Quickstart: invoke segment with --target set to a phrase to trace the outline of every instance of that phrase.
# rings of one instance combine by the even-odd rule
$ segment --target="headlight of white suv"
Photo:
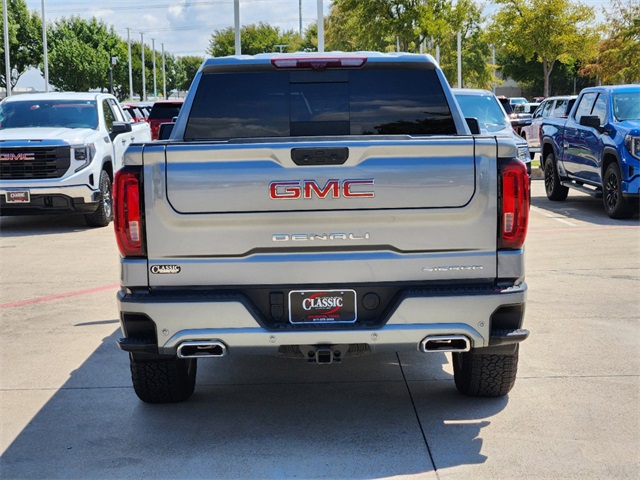
[[[625,138],[625,146],[632,156],[640,160],[640,136],[635,136],[627,135]]]
[[[95,145],[92,142],[91,144],[81,145],[72,145],[71,150],[73,155],[73,159],[77,162],[78,166],[73,171],[78,172],[85,168],[90,164],[93,159],[95,155],[96,151]]]

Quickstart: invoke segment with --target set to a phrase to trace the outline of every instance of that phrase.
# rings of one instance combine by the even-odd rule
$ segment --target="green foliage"
[[[253,55],[268,52],[276,52],[280,51],[280,44],[284,52],[291,51],[297,51],[298,45],[302,43],[298,34],[291,30],[282,32],[278,27],[273,27],[268,24],[262,22],[258,24],[246,25],[241,27],[241,42],[242,54]],[[233,55],[235,54],[235,33],[233,27],[217,30],[211,35],[209,46],[207,53],[215,57]]]
[[[357,49],[383,51],[395,51],[398,41],[402,51],[415,51],[416,47],[420,41],[420,20],[426,7],[422,0],[372,0],[368,1],[354,0],[334,0],[333,5],[335,11],[344,14],[339,20],[345,30],[342,34],[351,36],[351,43]]]
[[[550,96],[550,76],[557,61],[567,65],[589,58],[593,47],[597,40],[597,35],[592,26],[594,15],[593,8],[568,0],[497,0],[503,6],[496,14],[489,30],[491,41],[500,48],[504,54],[510,57],[523,58],[526,62],[534,60],[541,64],[544,83],[544,96]]]
[[[71,91],[87,91],[91,89],[99,89],[108,90],[110,82],[110,64],[111,56],[118,56],[118,62],[114,68],[114,78],[121,78],[124,73],[128,74],[126,45],[116,34],[113,27],[108,27],[103,21],[98,21],[95,17],[88,21],[76,16],[68,19],[63,18],[48,28],[49,50],[49,78],[51,84],[62,90]],[[118,91],[123,90],[120,86],[116,85]]]
[[[490,49],[486,36],[482,29],[483,18],[481,8],[472,0],[459,0],[454,3],[450,0],[378,0],[365,2],[358,0],[335,0],[326,23],[326,31],[327,49],[350,51],[359,50],[396,51],[399,45],[401,51],[417,53],[421,51],[420,44],[428,45],[427,51],[435,56],[436,44],[440,49],[441,66],[450,83],[457,83],[457,32],[460,31],[462,36],[463,84],[468,87],[489,88],[496,83],[492,66],[488,64]]]
[[[185,56],[177,58],[177,65],[181,72],[180,81],[176,83],[176,89],[183,91],[188,91],[195,76],[195,75],[205,59],[199,56]]]
[[[544,79],[540,69],[540,63],[533,59],[527,61],[521,57],[508,56],[503,54],[497,54],[497,61],[501,66],[502,73],[507,77],[511,78],[520,84],[523,90],[523,96],[530,98],[543,96],[544,88]],[[549,80],[549,87],[553,95],[565,95],[580,91],[581,89],[592,85],[588,77],[582,76],[578,74],[579,66],[579,62],[572,64],[557,63],[550,75]]]
[[[12,0],[7,2],[7,13],[8,19],[10,64],[11,68],[16,70],[17,76],[11,79],[11,85],[14,86],[21,74],[31,67],[36,67],[41,63],[43,55],[42,40],[42,22],[37,13],[29,13],[25,0]],[[4,28],[3,15],[0,15],[0,59],[0,86],[6,87],[6,66],[5,61]]]
[[[606,18],[605,29],[605,37],[598,43],[596,56],[582,68],[581,73],[593,77],[597,77],[602,83],[607,84],[629,83],[640,82],[640,0],[612,0],[611,5],[605,11]]]

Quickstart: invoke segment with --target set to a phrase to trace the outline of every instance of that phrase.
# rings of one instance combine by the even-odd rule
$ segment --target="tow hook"
[[[349,345],[307,345],[299,347],[302,353],[309,363],[323,365],[327,365],[335,363],[340,363],[345,354],[349,349]]]
[[[329,364],[333,363],[334,357],[334,352],[329,348],[319,348],[316,350],[315,359],[317,364]]]

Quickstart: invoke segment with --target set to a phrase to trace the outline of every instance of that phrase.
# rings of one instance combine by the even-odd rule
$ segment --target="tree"
[[[441,67],[450,81],[457,78],[457,32],[461,31],[463,48],[462,56],[463,66],[463,81],[466,86],[489,88],[496,81],[493,75],[493,68],[488,63],[490,48],[482,28],[483,18],[481,8],[472,0],[458,0],[454,5],[451,0],[380,0],[368,2],[357,0],[335,0],[326,22],[327,42],[330,48],[347,51],[362,50],[395,51],[400,47],[401,51],[417,53],[421,50],[421,45],[429,44],[427,50],[434,54],[436,44],[441,50]]]
[[[258,24],[246,25],[241,28],[241,48],[242,54],[253,55],[268,52],[276,52],[280,50],[280,46],[287,52],[290,45],[294,45],[291,51],[296,51],[295,43],[301,43],[300,36],[292,30],[281,32],[278,27],[273,27],[268,24],[262,22]],[[215,57],[231,55],[235,55],[235,33],[233,27],[217,30],[211,35],[209,46],[207,53]]]
[[[640,81],[640,44],[640,0],[612,0],[610,7],[605,10],[606,21],[605,25],[606,37],[598,43],[596,50],[596,56],[581,69],[582,74],[597,78],[605,84],[628,83]]]
[[[115,33],[113,27],[108,27],[103,21],[98,21],[95,17],[88,21],[78,17],[59,19],[54,25],[48,27],[48,36],[50,40],[49,69],[50,82],[59,89],[70,91],[86,91],[97,88],[105,90],[109,88],[110,80],[109,76],[111,56],[118,56],[118,62],[114,68],[114,79],[121,79],[124,75],[128,75],[127,64],[127,46]],[[116,93],[122,98],[124,88],[121,83],[114,85]],[[128,80],[126,83],[128,91]]]
[[[42,22],[37,13],[29,13],[25,0],[12,0],[7,3],[10,63],[11,68],[16,70],[17,75],[11,78],[11,85],[14,86],[21,75],[30,67],[37,67],[42,61],[43,54],[42,41]],[[5,54],[4,35],[1,35],[0,54],[0,86],[7,87],[5,75],[6,71]],[[0,15],[0,32],[4,32],[3,15]]]
[[[205,59],[199,56],[185,56],[177,58],[176,62],[181,72],[180,81],[176,85],[177,90],[188,91],[195,76],[195,75]]]
[[[550,77],[556,63],[572,64],[577,60],[583,60],[589,58],[598,38],[592,27],[594,16],[593,8],[567,0],[496,0],[503,7],[496,13],[490,29],[493,43],[500,46],[507,55],[524,58],[525,61],[535,60],[542,65],[542,72],[544,83],[544,96],[550,96]]]
[[[328,22],[331,28],[337,27],[342,29],[341,33],[334,29],[331,33],[332,37],[358,50],[395,51],[399,42],[400,50],[406,52],[415,51],[421,40],[421,19],[425,14],[427,7],[422,0],[380,0],[372,1],[350,0],[334,0],[331,15],[337,15]]]
[[[440,6],[440,10],[435,9],[427,16],[425,20],[433,33],[434,41],[440,46],[441,56],[441,68],[450,82],[457,81],[457,32],[461,33],[462,46],[461,50],[463,86],[473,88],[482,88],[489,89],[498,82],[494,74],[495,67],[488,62],[491,53],[490,44],[486,34],[483,29],[484,19],[481,8],[472,0],[460,0],[453,5],[443,2]],[[442,15],[442,19],[436,20],[437,11]]]

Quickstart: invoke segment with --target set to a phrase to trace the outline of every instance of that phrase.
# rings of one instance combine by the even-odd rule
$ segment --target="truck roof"
[[[96,100],[102,96],[111,96],[110,94],[98,92],[48,92],[46,93],[30,93],[10,96],[4,99],[5,102],[24,101],[59,100],[93,101]]]
[[[437,66],[437,63],[431,55],[416,54],[399,52],[384,53],[369,51],[358,51],[356,52],[326,52],[322,53],[316,52],[274,53],[266,53],[254,55],[241,55],[221,57],[212,57],[205,60],[201,68],[213,66],[238,65],[263,65],[270,64],[272,60],[283,59],[329,59],[352,58],[366,58],[366,62],[386,63],[384,62],[393,63],[403,62],[410,63],[424,63]]]
[[[615,92],[623,92],[640,91],[640,85],[636,84],[627,84],[623,85],[612,85],[592,87],[585,88],[583,91],[604,91],[612,93]]]

